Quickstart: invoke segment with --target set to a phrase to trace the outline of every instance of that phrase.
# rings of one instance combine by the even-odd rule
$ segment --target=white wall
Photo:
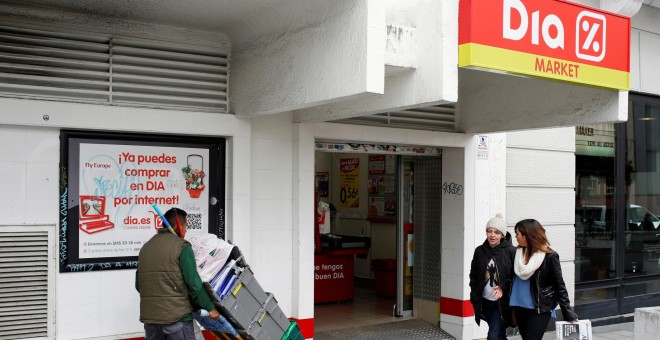
[[[575,232],[574,228],[575,212],[575,127],[543,129],[507,133],[506,217],[507,225],[513,225],[520,220],[530,218],[538,220],[545,229],[552,248],[559,253],[564,278],[572,305],[574,304],[574,293],[575,271],[573,260],[575,253]]]
[[[251,32],[249,36],[238,35],[232,51],[230,82],[232,86],[231,111],[240,116],[253,116],[299,109],[370,93],[383,93],[385,52],[385,22],[383,5],[377,0],[358,1],[354,0],[328,1],[312,1],[281,5],[289,10],[285,13],[278,12],[267,14],[259,25],[262,29]]]
[[[403,52],[415,55],[418,68],[401,70],[394,74],[388,74],[384,80],[384,95],[370,94],[341,101],[336,101],[306,109],[296,110],[294,120],[301,122],[326,121],[332,119],[346,118],[381,112],[393,111],[416,106],[453,102],[457,101],[458,63],[458,1],[412,0],[402,1],[390,0],[377,2],[383,4],[386,18],[383,24],[415,28],[415,42],[413,50]],[[375,47],[385,52],[385,31],[383,30],[382,45]],[[384,64],[376,65],[383,70]]]
[[[251,206],[252,210],[251,237],[252,258],[249,263],[264,290],[273,293],[285,315],[292,316],[293,272],[294,232],[292,199],[294,187],[293,162],[293,127],[290,113],[281,113],[252,119],[251,175],[245,180],[251,183]],[[308,206],[313,209],[313,203]]]
[[[642,6],[639,12],[632,18],[630,66],[631,82],[631,90],[651,94],[660,95],[660,69],[658,66],[660,59],[657,55],[660,55],[660,9],[647,6]]]
[[[48,309],[47,314],[50,321],[47,327],[49,337],[53,337],[55,333],[54,324],[55,286],[52,282],[55,278],[56,263],[58,255],[56,244],[58,206],[56,202],[59,182],[58,174],[59,152],[58,132],[52,129],[46,128],[27,129],[22,127],[0,125],[0,189],[0,215],[2,219],[0,223],[0,232],[23,232],[30,230],[48,231],[50,235],[48,239],[51,265],[48,269]]]
[[[231,115],[116,107],[56,102],[36,101],[1,98],[0,105],[3,109],[0,120],[0,213],[3,217],[2,225],[52,225],[56,230],[58,223],[59,178],[59,132],[62,128],[151,133],[167,133],[229,137],[227,160],[227,168],[235,170],[227,175],[227,225],[232,227],[227,233],[250,259],[250,178],[242,176],[250,173],[250,124]],[[134,287],[134,270],[115,270],[80,273],[56,273],[54,282],[56,294],[49,297],[55,305],[56,320],[55,337],[59,339],[89,339],[103,337],[119,338],[142,334],[142,324],[138,321],[139,307],[139,297]],[[45,113],[50,117],[47,121],[42,118]]]

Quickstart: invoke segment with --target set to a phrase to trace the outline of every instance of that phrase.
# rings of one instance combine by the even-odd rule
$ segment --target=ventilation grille
[[[394,128],[402,128],[451,132],[455,132],[455,111],[454,104],[443,104],[400,111],[380,113],[372,115],[339,120],[335,121],[342,123],[365,125],[393,127]]]
[[[217,49],[194,47],[158,42],[146,42],[127,39],[70,34],[0,26],[0,95],[27,98],[50,99],[127,106],[141,106],[227,113],[227,54]]]
[[[0,339],[22,339],[48,336],[48,235],[48,231],[38,232],[0,232]]]

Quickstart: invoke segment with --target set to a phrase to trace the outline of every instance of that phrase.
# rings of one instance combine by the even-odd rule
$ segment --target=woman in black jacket
[[[577,321],[578,317],[571,307],[561,270],[559,255],[550,248],[544,229],[539,222],[533,219],[527,219],[519,222],[515,225],[515,232],[518,245],[514,261],[514,270],[516,275],[513,282],[510,301],[521,336],[525,340],[541,340],[551,318],[555,316],[555,308],[559,304],[565,321]]]
[[[499,212],[495,217],[491,218],[486,225],[487,238],[482,245],[478,246],[475,250],[471,264],[470,276],[470,300],[474,308],[476,321],[478,325],[483,318],[489,325],[488,340],[497,340],[506,339],[506,327],[511,324],[510,320],[511,314],[508,303],[508,296],[513,278],[513,262],[515,250],[511,242],[511,236],[506,229],[506,224]]]

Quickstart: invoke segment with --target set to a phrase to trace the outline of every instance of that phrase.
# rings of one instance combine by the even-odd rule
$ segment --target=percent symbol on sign
[[[587,50],[592,47],[595,52],[599,52],[600,48],[598,41],[594,41],[594,38],[597,32],[600,27],[600,24],[594,22],[591,26],[586,20],[582,22],[582,30],[590,32],[589,33],[582,46],[582,49]]]

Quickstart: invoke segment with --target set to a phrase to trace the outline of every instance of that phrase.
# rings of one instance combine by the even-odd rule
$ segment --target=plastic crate
[[[278,305],[277,301],[271,293],[267,293],[268,297],[266,302],[260,310],[257,316],[245,331],[238,331],[243,335],[249,339],[260,340],[281,340],[284,334],[290,326],[290,322],[286,317]]]
[[[266,301],[268,297],[254,276],[253,272],[249,267],[245,267],[228,293],[221,302],[208,283],[204,283],[204,286],[212,297],[214,303],[219,309],[223,316],[227,318],[237,330],[244,330],[248,328]]]
[[[281,339],[282,340],[305,340],[305,339],[301,333],[300,329],[298,326],[297,322],[293,321],[292,320],[288,329],[287,329]]]
[[[244,268],[248,266],[245,260],[244,259],[243,255],[238,246],[234,245],[234,247],[230,253],[228,258],[228,262],[230,260],[236,260],[236,263],[238,267]],[[234,244],[230,241],[227,241],[231,244]]]

